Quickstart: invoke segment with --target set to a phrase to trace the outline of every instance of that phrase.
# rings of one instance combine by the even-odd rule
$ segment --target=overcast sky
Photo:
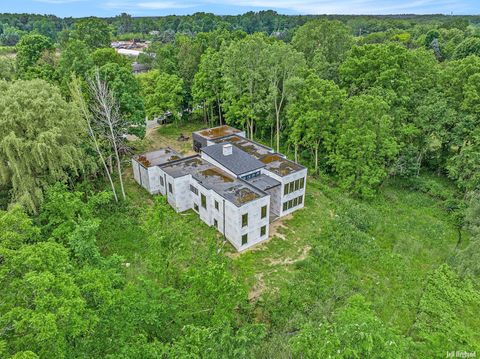
[[[90,16],[113,16],[125,12],[135,16],[169,15],[174,14],[180,15],[189,14],[201,11],[219,14],[240,14],[251,10],[255,11],[271,9],[283,14],[398,14],[402,13],[429,14],[433,13],[454,14],[480,14],[480,0],[336,0],[215,0],[165,0],[161,1],[145,0],[0,0],[0,13],[4,12],[52,14],[63,17],[71,16],[75,17]]]

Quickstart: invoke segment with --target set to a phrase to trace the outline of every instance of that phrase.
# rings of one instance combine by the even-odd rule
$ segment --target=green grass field
[[[444,208],[442,200],[424,191],[413,190],[398,180],[386,183],[374,201],[365,201],[353,199],[332,186],[327,178],[315,178],[309,176],[304,209],[274,224],[274,236],[267,242],[239,255],[228,245],[222,248],[229,261],[231,270],[248,289],[250,300],[259,321],[267,320],[268,305],[275,302],[281,294],[292,289],[293,284],[305,285],[305,291],[316,290],[315,298],[322,303],[322,312],[326,315],[353,293],[361,293],[371,302],[376,313],[383,321],[400,333],[407,335],[414,322],[417,308],[428,275],[451,257],[457,244],[459,233],[451,217]],[[127,178],[126,189],[130,204],[125,209],[104,217],[100,237],[105,241],[99,244],[104,254],[121,254],[131,265],[128,269],[129,278],[133,280],[147,273],[143,268],[142,259],[147,253],[151,257],[155,248],[149,247],[142,224],[153,201],[152,197],[134,182],[129,168],[126,168]],[[143,150],[165,143],[187,153],[189,143],[176,141],[180,133],[188,134],[202,125],[176,126],[170,125],[154,131],[148,139],[136,144],[135,148]],[[205,240],[220,239],[220,235],[206,225],[191,211],[179,214],[171,210],[169,221]],[[448,182],[434,176],[424,176],[424,180],[444,192],[455,191]],[[468,235],[463,233],[461,247],[468,242]]]

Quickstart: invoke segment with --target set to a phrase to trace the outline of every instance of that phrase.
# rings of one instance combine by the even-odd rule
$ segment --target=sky
[[[90,16],[109,17],[125,12],[135,16],[142,16],[183,15],[198,12],[209,12],[221,15],[231,15],[240,14],[250,11],[256,11],[272,9],[282,14],[435,14],[480,14],[480,0],[339,0],[180,0],[71,0],[0,0],[0,12],[52,14],[62,17],[79,17]]]

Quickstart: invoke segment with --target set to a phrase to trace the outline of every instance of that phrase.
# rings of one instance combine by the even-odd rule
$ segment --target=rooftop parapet
[[[221,126],[215,127],[207,129],[194,132],[194,134],[195,134],[204,138],[211,140],[235,134],[241,133],[242,131],[233,127],[227,125],[223,125]]]
[[[179,153],[172,149],[168,147],[157,150],[140,154],[133,156],[133,159],[142,164],[145,168],[161,165],[173,161],[181,159],[183,157]]]

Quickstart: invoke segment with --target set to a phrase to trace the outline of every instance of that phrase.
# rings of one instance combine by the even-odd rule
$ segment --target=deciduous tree
[[[146,115],[150,118],[164,115],[169,112],[172,113],[175,118],[180,118],[184,93],[183,88],[183,83],[182,79],[175,75],[171,75],[166,73],[162,73],[157,70],[153,70],[138,76],[142,94],[145,103]]]
[[[100,78],[108,87],[119,106],[120,113],[122,120],[127,126],[126,130],[142,138],[145,131],[145,114],[143,101],[140,95],[140,87],[136,77],[132,74],[131,69],[127,68],[116,63],[107,63],[98,70]]]
[[[74,28],[72,36],[86,43],[91,49],[104,48],[110,47],[111,39],[111,35],[109,27],[107,23],[103,19],[92,17],[88,18],[81,19],[75,22]]]
[[[322,80],[315,74],[310,74],[306,79],[304,84],[294,99],[288,106],[288,116],[291,127],[292,141],[295,147],[295,153],[300,145],[305,146],[313,152],[315,160],[315,171],[318,171],[319,159],[319,152],[327,156],[333,151],[333,147],[336,136],[336,127],[339,126],[340,116],[343,104],[346,98],[346,93],[342,90],[331,80]]]
[[[398,146],[393,131],[393,123],[392,118],[389,114],[389,107],[382,99],[368,95],[360,95],[349,99],[345,102],[341,122],[338,128],[338,133],[334,153],[330,156],[330,161],[339,178],[340,185],[349,191],[364,197],[371,197],[377,188],[388,175],[388,166],[398,152]]]
[[[71,104],[66,102],[61,96],[58,89],[42,80],[18,81],[12,83],[0,83],[0,134],[0,178],[3,185],[11,186],[13,199],[23,205],[30,211],[35,212],[43,199],[43,191],[48,185],[57,181],[63,181],[78,174],[82,166],[82,159],[84,155],[80,145],[84,137],[85,129],[78,110]]]
[[[245,127],[250,138],[253,138],[256,124],[261,121],[265,121],[269,114],[271,108],[270,95],[270,87],[267,81],[270,68],[267,55],[268,40],[264,35],[258,34],[254,34],[236,42],[232,42],[225,52],[225,56],[222,68],[225,83],[224,92],[224,104],[226,120],[232,124],[237,123]]]
[[[305,70],[305,61],[302,55],[298,52],[294,50],[291,46],[280,41],[276,41],[268,47],[267,52],[264,56],[268,56],[268,64],[269,70],[267,80],[269,84],[269,91],[274,111],[276,139],[276,151],[280,153],[280,140],[284,114],[284,109],[289,99],[301,84],[303,73]]]
[[[312,68],[316,69],[319,76],[330,79],[337,79],[337,69],[339,65],[344,59],[348,50],[350,49],[353,43],[353,38],[348,28],[339,21],[319,20],[313,20],[306,23],[295,31],[292,41],[294,48],[303,53],[308,63]]]
[[[42,35],[36,34],[29,34],[24,36],[16,46],[17,52],[16,59],[19,76],[23,78],[34,78],[41,70],[39,67],[39,60],[41,59],[45,52],[50,52],[54,50],[54,46],[50,39]]]

